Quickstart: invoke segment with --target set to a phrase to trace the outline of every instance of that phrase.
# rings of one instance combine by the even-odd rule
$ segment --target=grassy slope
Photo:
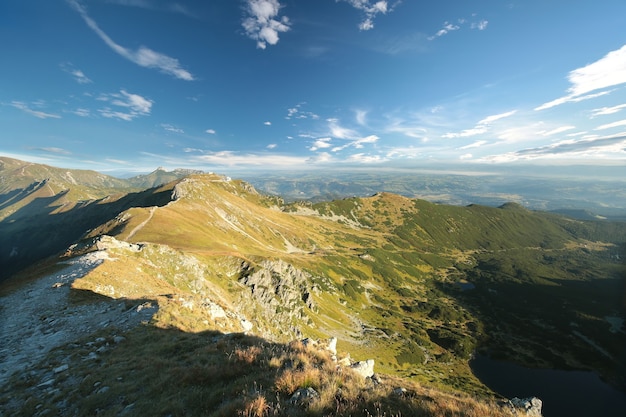
[[[183,197],[165,207],[132,209],[114,231],[118,238],[161,243],[197,257],[212,275],[226,277],[215,283],[237,303],[247,294],[237,284],[238,272],[225,273],[240,261],[258,265],[264,259],[281,259],[309,273],[315,288],[316,311],[305,310],[309,318],[293,322],[306,334],[318,337],[338,336],[340,345],[362,358],[375,356],[379,370],[435,384],[476,392],[484,390],[467,367],[467,358],[478,345],[495,348],[502,355],[530,365],[552,365],[599,369],[606,374],[622,365],[618,350],[624,336],[608,332],[608,322],[592,332],[591,323],[600,324],[606,316],[621,315],[619,300],[606,298],[619,290],[619,261],[614,256],[618,248],[612,243],[626,240],[624,226],[572,221],[557,216],[528,211],[512,203],[499,208],[476,206],[460,207],[440,205],[384,193],[366,199],[354,198],[304,207],[294,205],[278,211],[279,202],[257,194],[244,183],[224,180],[218,176],[197,176],[176,186]],[[598,352],[580,337],[572,336],[571,321],[583,327],[582,333],[612,352],[613,360],[598,358]],[[253,316],[271,331],[272,318],[259,309]],[[477,287],[465,293],[455,284],[469,278]],[[608,300],[600,305],[584,297],[590,292]],[[551,296],[572,304],[566,309],[548,301]],[[541,319],[519,321],[527,314]],[[603,239],[610,241],[605,244],[590,244]]]
[[[92,231],[92,237],[106,233],[131,242],[152,242],[142,252],[103,265],[75,284],[77,289],[103,293],[109,285],[116,297],[156,299],[161,307],[155,321],[156,329],[182,329],[172,341],[176,347],[188,340],[201,344],[207,331],[240,331],[236,322],[222,322],[184,306],[210,298],[226,310],[242,312],[275,341],[286,343],[292,335],[274,324],[276,316],[251,302],[251,290],[239,282],[243,262],[258,270],[265,259],[282,260],[309,274],[316,307],[292,321],[304,334],[319,337],[338,336],[340,351],[350,351],[355,359],[376,358],[376,371],[408,378],[420,383],[483,395],[489,392],[474,378],[467,365],[467,358],[476,346],[489,346],[500,354],[528,364],[569,366],[594,368],[613,378],[623,364],[618,356],[625,337],[620,333],[610,333],[604,316],[621,315],[619,295],[619,242],[626,242],[624,225],[573,221],[508,205],[498,209],[478,206],[463,207],[443,206],[388,194],[315,205],[280,207],[280,200],[259,195],[244,183],[203,174],[153,190],[154,195],[177,196],[176,201],[163,205],[144,204],[130,209]],[[183,373],[211,363],[199,364],[191,360],[162,366],[168,376],[177,365]],[[250,386],[258,377],[241,375],[250,397],[237,397],[241,408],[258,397]],[[582,335],[602,346],[612,359],[598,353],[597,349],[572,332],[572,321]],[[191,383],[190,390],[204,399],[206,378],[199,370],[202,384]],[[274,395],[275,382],[263,380],[265,397]],[[477,288],[463,292],[456,283],[469,279]],[[153,379],[148,372],[141,377]]]

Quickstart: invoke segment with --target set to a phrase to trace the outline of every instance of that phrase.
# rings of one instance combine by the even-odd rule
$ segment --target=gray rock
[[[320,397],[319,395],[313,388],[310,387],[306,388],[302,388],[297,390],[291,397],[290,402],[293,404],[301,405],[309,403],[315,399]]]
[[[516,397],[509,401],[510,406],[515,409],[526,413],[527,415],[532,416],[541,417],[542,406],[542,402],[539,398],[535,397],[530,397],[521,399]]]
[[[375,363],[373,359],[367,359],[369,360],[357,362],[351,365],[351,369],[352,369],[359,374],[365,378],[372,377],[374,374],[374,363]]]
[[[63,364],[65,365],[62,365],[53,369],[54,373],[60,373],[69,369],[69,365],[67,364]]]

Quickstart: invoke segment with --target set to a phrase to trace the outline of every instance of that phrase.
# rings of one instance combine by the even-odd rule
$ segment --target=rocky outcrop
[[[524,398],[522,399],[516,397],[508,401],[507,405],[513,410],[519,412],[524,413],[529,416],[536,417],[542,417],[542,402],[539,398],[535,397]]]
[[[254,266],[247,262],[241,263],[239,282],[249,288],[252,299],[256,302],[254,307],[273,329],[280,328],[284,335],[285,329],[289,329],[292,334],[298,336],[300,332],[300,328],[294,328],[292,323],[300,321],[304,324],[311,324],[307,316],[307,311],[316,311],[316,306],[312,295],[314,288],[311,282],[311,275],[282,260],[272,261],[266,260]],[[242,303],[250,302],[243,299]]]

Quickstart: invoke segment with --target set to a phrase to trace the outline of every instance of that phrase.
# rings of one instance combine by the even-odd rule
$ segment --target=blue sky
[[[0,68],[0,155],[71,168],[87,168],[107,172],[148,172],[159,166],[197,168],[225,173],[237,169],[316,169],[440,165],[529,164],[626,166],[626,2],[622,0],[439,0],[435,1],[299,0],[3,0],[0,5],[0,38],[3,42],[3,59]]]

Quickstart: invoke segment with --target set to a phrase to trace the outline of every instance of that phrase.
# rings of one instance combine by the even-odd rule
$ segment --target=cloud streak
[[[548,145],[539,147],[524,149],[499,155],[493,155],[480,159],[484,162],[494,162],[503,163],[524,160],[528,160],[548,158],[589,158],[601,156],[611,158],[619,157],[623,158],[626,157],[626,135],[622,133],[617,135],[586,139],[576,140],[568,139]]]
[[[619,49],[610,52],[602,58],[590,64],[572,71],[568,74],[567,78],[571,85],[567,90],[568,94],[564,96],[543,104],[535,108],[536,111],[548,109],[569,102],[575,102],[604,95],[609,93],[609,91],[604,91],[597,93],[593,92],[626,83],[626,44]]]
[[[93,30],[113,51],[130,61],[142,67],[155,69],[179,79],[190,81],[194,80],[193,75],[188,71],[182,68],[178,60],[143,46],[136,50],[132,50],[124,47],[118,44],[109,37],[88,14],[84,6],[76,0],[67,0],[70,5],[79,13],[89,28]]]
[[[276,45],[279,40],[279,33],[283,33],[290,30],[290,23],[287,16],[278,17],[280,9],[283,7],[277,0],[246,0],[245,11],[246,16],[243,21],[242,25],[248,37],[257,42],[257,48],[262,49],[266,49],[267,45]]]
[[[60,115],[48,113],[30,108],[26,103],[19,101],[11,101],[10,105],[26,113],[34,116],[41,119],[46,119],[51,118],[60,119],[61,117]]]
[[[475,127],[458,132],[447,133],[441,136],[444,138],[452,139],[455,138],[463,138],[470,137],[482,134],[488,132],[493,122],[509,117],[515,114],[518,111],[515,110],[507,112],[489,116],[479,121]]]

